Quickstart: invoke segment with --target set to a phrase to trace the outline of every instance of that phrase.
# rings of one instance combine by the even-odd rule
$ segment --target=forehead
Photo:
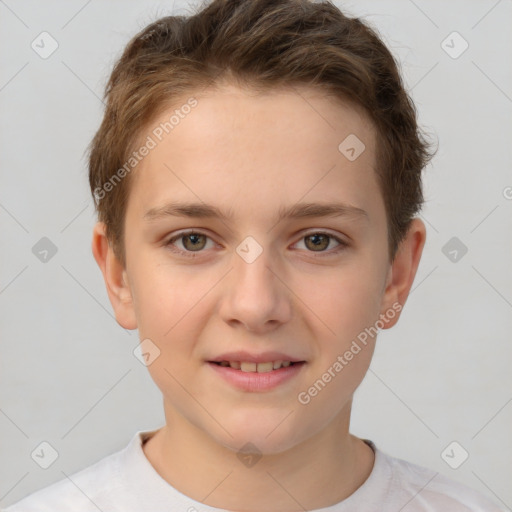
[[[200,91],[181,98],[154,119],[143,132],[140,140],[153,139],[154,146],[139,164],[132,177],[130,197],[134,194],[139,208],[154,206],[173,195],[179,199],[207,200],[220,197],[230,202],[230,207],[249,205],[245,200],[250,196],[253,201],[262,205],[280,198],[284,202],[296,201],[306,194],[321,194],[330,193],[333,200],[342,190],[354,201],[362,201],[367,193],[376,192],[375,171],[375,128],[363,109],[328,95],[322,91],[305,87],[280,88],[262,93],[232,85],[225,85],[218,88]]]

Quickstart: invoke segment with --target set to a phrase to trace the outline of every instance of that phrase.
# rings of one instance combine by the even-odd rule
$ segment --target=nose
[[[292,293],[286,285],[286,281],[280,273],[284,275],[284,269],[280,272],[276,261],[272,261],[268,250],[264,250],[254,261],[250,262],[237,254],[234,255],[233,268],[224,281],[224,287],[219,311],[222,319],[233,327],[242,326],[248,331],[261,334],[269,332],[289,321],[292,315]]]

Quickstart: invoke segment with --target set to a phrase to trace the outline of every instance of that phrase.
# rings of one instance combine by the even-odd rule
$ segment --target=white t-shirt
[[[127,447],[64,479],[33,493],[5,509],[4,512],[218,512],[224,509],[207,506],[179,492],[159,475],[146,457],[142,448],[143,441],[154,435],[155,431],[137,431]],[[375,452],[375,462],[371,473],[365,482],[348,498],[334,505],[316,510],[316,512],[423,512],[429,511],[466,512],[495,512],[507,510],[497,506],[481,494],[436,472],[390,456],[382,452],[370,441],[366,440]]]

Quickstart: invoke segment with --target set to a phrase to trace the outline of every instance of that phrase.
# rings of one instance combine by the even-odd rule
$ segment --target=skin
[[[415,218],[392,264],[388,257],[386,214],[374,169],[376,134],[372,123],[360,108],[336,101],[313,89],[293,87],[259,95],[231,84],[195,94],[198,104],[140,163],[132,181],[125,222],[126,267],[119,262],[107,240],[103,224],[95,225],[91,249],[103,275],[118,324],[127,329],[138,328],[141,340],[148,338],[160,349],[160,356],[147,368],[163,395],[166,424],[143,447],[146,456],[160,476],[181,492],[210,506],[242,511],[294,511],[327,507],[348,497],[369,478],[374,462],[373,450],[349,431],[352,397],[370,365],[375,337],[305,406],[296,397],[311,386],[349,348],[354,338],[397,304],[404,305],[416,274],[426,236],[424,222]],[[257,353],[275,349],[307,361],[297,376],[277,388],[266,392],[244,392],[229,386],[205,362],[232,349]],[[301,202],[341,202],[366,210],[367,217],[346,216],[275,220],[278,209]],[[233,219],[169,217],[150,221],[143,218],[146,211],[172,201],[206,202],[233,213]],[[367,147],[355,161],[349,161],[337,147],[350,134],[355,134]],[[173,247],[196,257],[186,257],[165,246],[171,237],[190,227],[210,238],[199,238],[200,251],[193,251],[190,238],[177,238]],[[262,253],[250,264],[240,257],[235,249],[249,235],[262,247]],[[252,468],[241,463],[236,452],[249,441],[264,455]],[[319,250],[307,236],[322,231],[348,243],[340,252],[336,238],[327,238]],[[176,106],[157,118],[152,126],[168,118]],[[397,313],[383,328],[391,328],[401,315]]]

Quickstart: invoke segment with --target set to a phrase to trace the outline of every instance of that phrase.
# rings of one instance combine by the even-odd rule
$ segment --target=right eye
[[[174,236],[167,241],[165,245],[167,247],[172,251],[186,257],[196,257],[196,255],[190,253],[199,252],[205,252],[203,250],[207,244],[207,240],[210,240],[214,246],[213,240],[205,234],[197,231],[190,230],[186,232],[182,232]],[[176,247],[175,242],[178,242],[183,248]]]

